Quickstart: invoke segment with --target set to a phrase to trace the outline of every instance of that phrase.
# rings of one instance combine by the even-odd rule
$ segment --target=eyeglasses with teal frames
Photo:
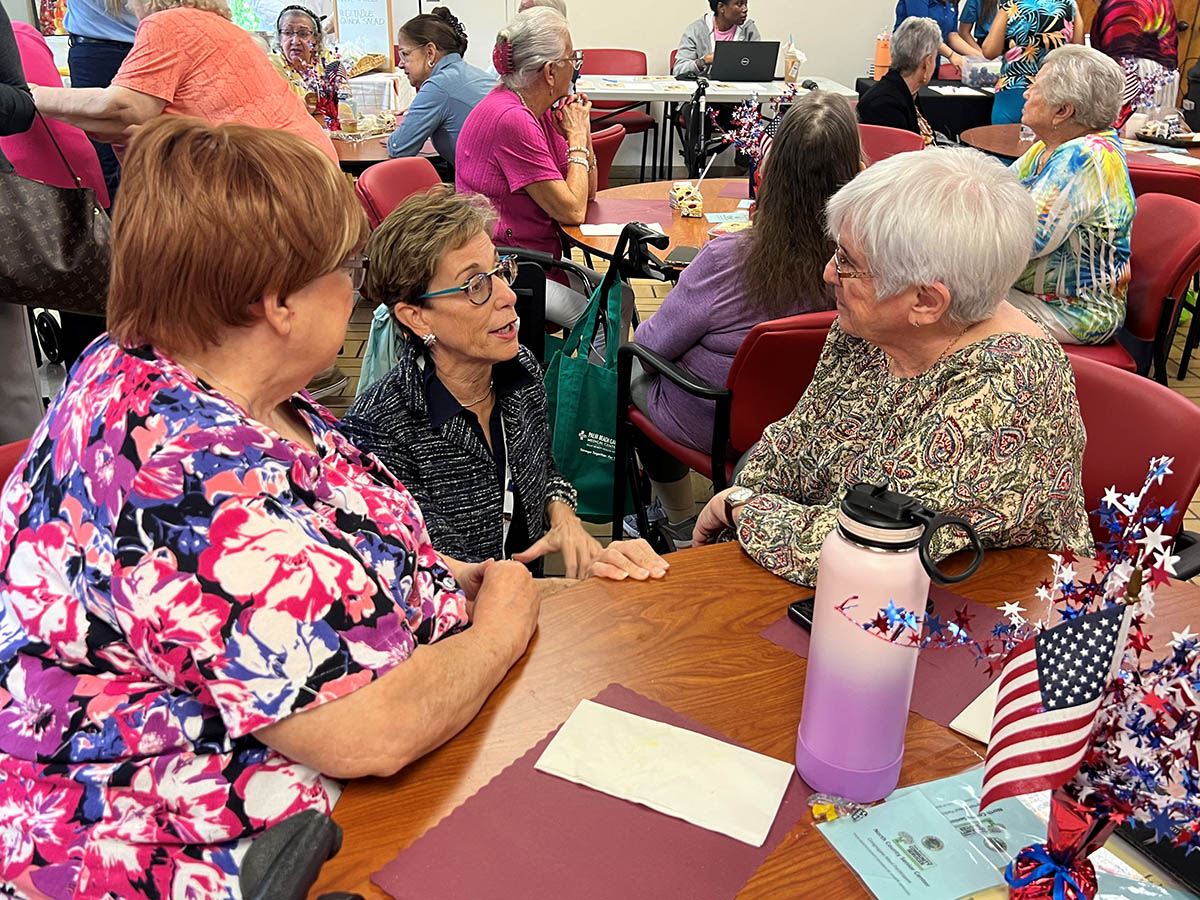
[[[418,298],[422,300],[462,292],[473,305],[481,306],[491,300],[494,276],[501,278],[506,284],[511,286],[517,276],[518,264],[515,256],[501,256],[495,269],[473,275],[463,284],[456,287],[423,294]]]

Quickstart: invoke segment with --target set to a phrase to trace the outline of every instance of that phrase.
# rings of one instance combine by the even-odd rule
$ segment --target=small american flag
[[[1125,649],[1130,607],[1117,606],[1071,619],[1026,640],[1014,647],[1002,671],[985,766],[980,810],[1000,799],[1059,787],[1074,775],[1086,753],[1097,712],[1108,683],[1115,674]]]

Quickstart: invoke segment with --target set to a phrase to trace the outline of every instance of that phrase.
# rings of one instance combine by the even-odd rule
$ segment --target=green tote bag
[[[611,522],[616,433],[617,353],[620,337],[622,286],[619,278],[606,274],[560,351],[552,357],[544,379],[547,392],[553,456],[562,474],[576,489],[578,496],[577,515],[588,522]],[[589,361],[589,349],[597,332],[602,326],[606,339],[605,362],[601,365]],[[632,501],[627,499],[627,508],[632,508]]]

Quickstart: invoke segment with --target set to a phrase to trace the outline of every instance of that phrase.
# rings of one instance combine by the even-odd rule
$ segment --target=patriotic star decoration
[[[799,89],[796,84],[787,84],[780,96],[770,100],[765,106],[770,115],[765,117],[756,92],[735,108],[730,117],[731,129],[724,130],[718,121],[719,110],[712,106],[708,109],[709,121],[715,133],[728,147],[732,147],[749,157],[756,166],[760,165],[769,153],[770,147],[780,123],[782,107],[794,101]]]
[[[1012,625],[1019,626],[1023,624],[1026,620],[1022,614],[1027,610],[1017,602],[1007,602],[1002,605],[1001,614],[1007,618]]]
[[[1000,607],[1009,624],[997,626],[991,644],[1007,656],[1001,672],[1001,702],[1014,703],[1000,740],[989,749],[983,796],[988,803],[1017,793],[1060,788],[1108,818],[1136,820],[1190,854],[1200,846],[1200,636],[1189,627],[1171,633],[1168,655],[1150,659],[1155,589],[1169,582],[1178,558],[1171,553],[1172,523],[1180,513],[1176,506],[1151,503],[1150,494],[1171,473],[1172,457],[1151,458],[1147,475],[1138,492],[1121,494],[1114,486],[1105,491],[1095,514],[1107,536],[1098,543],[1096,572],[1084,583],[1069,552],[1051,554],[1053,574],[1035,590],[1038,608],[1051,610],[1043,620],[1017,623],[1011,614],[1021,609],[1015,602]],[[1034,779],[1014,764],[1036,758],[1039,775]],[[1007,694],[1003,686],[1019,660],[1025,660]],[[1024,694],[1038,689],[1041,704],[1031,704]],[[1121,618],[1120,637],[1113,639],[1113,622]],[[1006,794],[1005,776],[1013,781]],[[1031,666],[1038,682],[1030,681]]]

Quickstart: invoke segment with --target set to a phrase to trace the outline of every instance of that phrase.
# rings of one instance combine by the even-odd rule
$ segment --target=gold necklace
[[[468,403],[459,400],[460,404],[464,409],[468,409],[473,406],[477,405],[487,399],[492,393],[494,381],[489,380],[489,386],[485,394],[481,396],[477,399]],[[454,398],[458,401],[458,397]]]
[[[957,334],[952,337],[935,361],[935,363],[945,358],[955,343],[962,338],[969,329],[970,329],[971,325],[967,325]]]

